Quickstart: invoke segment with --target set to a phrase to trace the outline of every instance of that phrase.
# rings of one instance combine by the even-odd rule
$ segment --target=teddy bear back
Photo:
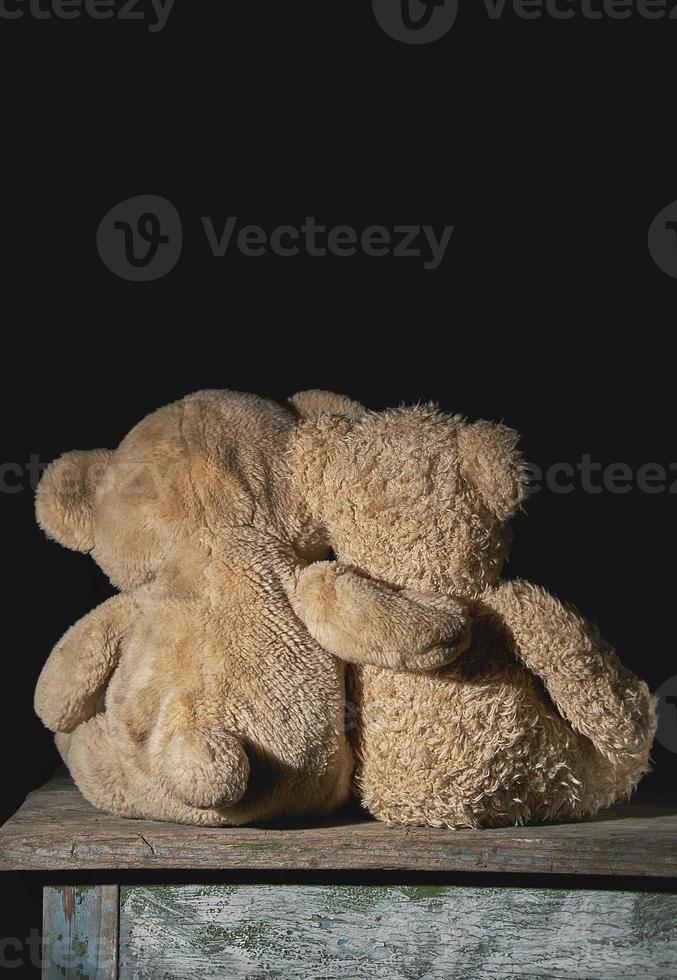
[[[343,670],[331,655],[320,649],[292,610],[284,584],[299,560],[292,543],[296,524],[303,526],[300,497],[293,489],[287,451],[296,418],[291,410],[256,396],[204,391],[154,412],[135,427],[116,449],[70,454],[51,465],[38,492],[37,517],[48,534],[67,546],[90,552],[120,592],[75,624],[53,651],[41,675],[35,704],[45,722],[59,734],[59,749],[84,795],[99,807],[128,815],[214,825],[331,809],[346,798],[352,759],[343,727]]]

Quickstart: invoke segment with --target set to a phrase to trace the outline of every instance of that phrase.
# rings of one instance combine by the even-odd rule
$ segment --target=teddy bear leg
[[[147,759],[134,753],[134,747],[127,744],[122,752],[108,727],[106,715],[102,714],[81,725],[71,734],[56,735],[57,746],[83,796],[98,809],[126,817],[165,820],[204,826],[218,826],[224,823],[223,813],[215,808],[192,807],[179,798],[172,782],[166,778],[164,771],[149,771]]]
[[[125,816],[137,816],[130,801],[128,782],[124,772],[122,763],[108,729],[106,714],[99,714],[77,727],[71,734],[60,734],[56,736],[57,747],[82,794],[97,808]]]
[[[426,779],[412,779],[410,774],[403,774],[399,780],[392,767],[388,769],[380,758],[375,761],[368,745],[367,755],[355,774],[353,787],[363,806],[372,816],[383,822],[403,825],[443,827],[450,829],[482,826],[483,822],[479,815],[467,806],[460,793],[455,793],[453,787],[445,787],[444,801],[434,797],[434,787],[426,784]]]
[[[71,739],[71,733],[56,732],[54,736],[54,742],[63,762],[67,767],[68,763],[68,750]]]
[[[232,734],[215,729],[196,728],[180,730],[174,735],[165,749],[162,760],[163,772],[179,799],[190,806],[202,809],[228,806],[239,802],[245,792],[250,772],[249,761],[240,741]]]
[[[580,805],[575,816],[594,815],[600,810],[628,797],[633,793],[642,777],[650,770],[648,752],[640,752],[634,755],[625,757],[622,764],[615,760],[611,760],[596,749],[588,740],[581,736],[587,743],[587,755],[585,768],[581,777],[580,798]]]

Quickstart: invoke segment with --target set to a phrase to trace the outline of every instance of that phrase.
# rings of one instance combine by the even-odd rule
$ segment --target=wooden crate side
[[[114,885],[82,886],[46,886],[43,891],[43,980],[116,980],[118,971],[119,887]]]
[[[677,975],[677,896],[666,894],[547,889],[441,886],[428,887],[314,886],[181,886],[121,888],[120,977],[126,980],[180,980],[193,976],[234,980],[408,980],[464,980],[521,977],[567,980],[617,980],[622,977],[663,979]]]

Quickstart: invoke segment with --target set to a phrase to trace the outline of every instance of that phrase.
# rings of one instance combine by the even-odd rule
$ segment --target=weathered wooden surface
[[[357,815],[289,828],[237,828],[205,829],[148,821],[131,821],[105,815],[88,806],[68,777],[61,775],[31,795],[21,809],[0,831],[0,870],[170,869],[239,870],[243,869],[445,871],[606,875],[677,876],[677,804],[632,802],[583,823],[476,831],[397,827],[362,819]]]
[[[237,980],[347,980],[460,980],[511,977],[568,980],[608,980],[675,977],[677,973],[677,896],[640,893],[498,888],[431,887],[261,886],[221,886],[129,887],[121,890],[120,947],[120,977],[125,979],[180,980],[191,977]]]
[[[46,887],[43,891],[43,980],[84,980],[115,980],[118,976],[118,934],[119,890],[117,886],[104,885],[100,886],[70,886]]]

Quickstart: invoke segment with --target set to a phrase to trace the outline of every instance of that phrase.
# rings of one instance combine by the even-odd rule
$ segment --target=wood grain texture
[[[191,977],[237,980],[347,980],[469,980],[513,977],[567,980],[618,980],[622,978],[663,980],[677,975],[677,896],[644,893],[460,887],[222,886],[128,887],[121,890],[120,977],[126,980],[176,980]]]
[[[43,980],[84,980],[115,980],[118,976],[118,936],[119,890],[117,886],[104,885],[100,886],[69,886],[47,887],[43,888]]]
[[[61,774],[31,795],[21,809],[0,831],[0,870],[173,869],[236,870],[242,869],[443,871],[677,877],[677,804],[630,802],[582,823],[508,828],[478,831],[388,826],[351,812],[347,817],[291,827],[205,829],[157,822],[125,820],[100,813],[87,804],[69,779]]]

